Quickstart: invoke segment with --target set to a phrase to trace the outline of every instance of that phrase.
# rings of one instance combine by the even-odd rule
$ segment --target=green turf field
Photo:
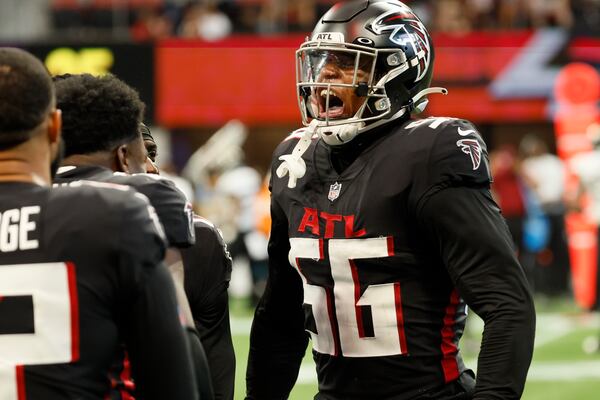
[[[600,318],[596,315],[591,315],[577,311],[573,306],[538,306],[538,315],[535,354],[523,397],[524,400],[600,400],[600,353],[587,354],[583,349],[582,343],[588,337],[600,334]],[[244,379],[248,350],[248,336],[251,320],[251,312],[241,306],[234,306],[232,313],[232,328],[237,359],[236,386],[236,399],[244,399]],[[303,362],[297,383],[290,397],[291,400],[311,400],[316,392],[316,373],[308,350]],[[461,343],[461,348],[468,366],[474,369],[483,324],[479,318],[471,315],[466,332]]]

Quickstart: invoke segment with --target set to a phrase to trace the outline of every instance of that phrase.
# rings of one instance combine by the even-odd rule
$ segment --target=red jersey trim
[[[25,376],[24,366],[23,365],[20,365],[16,366],[16,377],[17,395],[17,399],[20,400],[26,400]]]
[[[355,307],[355,311],[359,336],[361,339],[366,337],[365,333],[362,312],[362,307],[357,304],[360,299],[361,295],[361,290],[357,267],[353,259],[349,260],[351,268],[352,276],[354,283]]]
[[[442,343],[441,341],[442,361],[442,366],[446,384],[459,378],[458,364],[456,358],[458,351],[458,349],[455,343],[455,334],[454,327],[457,308],[460,299],[457,291],[453,290],[451,294],[449,303],[446,308],[446,312],[443,321],[443,326],[441,331]]]
[[[66,265],[67,269],[70,305],[71,323],[71,361],[78,361],[80,357],[80,341],[79,318],[79,307],[75,264],[71,262],[67,262]]]
[[[402,308],[401,293],[401,288],[399,282],[395,282],[394,285],[395,305],[398,331],[401,353],[406,355],[408,352],[406,338],[404,327],[404,320]]]

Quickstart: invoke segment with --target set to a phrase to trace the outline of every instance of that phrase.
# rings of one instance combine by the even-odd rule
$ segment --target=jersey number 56
[[[323,260],[323,240],[308,238],[290,238],[291,249],[289,255],[290,262],[298,271],[303,281],[304,293],[304,303],[311,306],[317,332],[310,332],[314,350],[323,354],[337,355],[337,338],[339,333],[339,347],[344,357],[368,357],[397,355],[407,353],[401,299],[400,283],[396,282],[371,285],[361,294],[358,269],[353,260],[360,259],[389,257],[393,255],[393,238],[381,237],[361,239],[332,239],[327,242],[331,272],[334,283],[333,294],[323,287],[310,284],[302,270],[301,259]],[[370,306],[374,335],[366,337],[363,323],[362,306]]]

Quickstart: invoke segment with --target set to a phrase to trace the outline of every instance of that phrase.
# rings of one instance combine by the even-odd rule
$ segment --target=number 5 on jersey
[[[337,355],[335,332],[339,332],[340,347],[343,357],[369,357],[397,355],[407,353],[403,322],[403,318],[399,282],[371,285],[361,294],[358,270],[354,260],[389,257],[393,255],[392,238],[381,237],[362,239],[332,239],[328,241],[329,263],[334,284],[333,289],[333,300],[324,287],[310,284],[302,271],[301,259],[324,260],[322,239],[302,238],[290,238],[289,262],[297,269],[303,282],[304,292],[304,303],[311,306],[317,332],[309,331],[315,351],[326,354]],[[367,337],[364,332],[363,323],[362,306],[370,306],[374,333],[373,337]],[[335,305],[336,324],[333,318]]]

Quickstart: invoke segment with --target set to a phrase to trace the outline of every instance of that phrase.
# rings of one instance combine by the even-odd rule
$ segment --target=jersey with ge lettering
[[[274,154],[271,209],[272,227],[269,249],[270,276],[265,295],[258,306],[252,328],[248,375],[248,399],[284,399],[293,385],[306,344],[305,328],[311,338],[319,383],[318,399],[394,399],[444,399],[456,394],[456,383],[461,381],[462,390],[473,391],[473,381],[460,356],[458,344],[467,314],[464,299],[486,321],[475,398],[492,394],[498,398],[519,398],[532,353],[534,319],[531,298],[523,271],[516,260],[507,228],[489,193],[490,178],[485,144],[470,122],[455,119],[437,118],[391,125],[358,136],[342,149],[327,146],[316,138],[303,156],[307,170],[294,189],[287,188],[287,179],[277,179],[278,156],[290,153],[296,142],[294,135],[282,143]],[[336,172],[331,159],[347,167],[340,173]],[[353,153],[357,156],[347,161],[343,158]]]
[[[195,243],[193,224],[193,215],[191,205],[187,200],[184,194],[177,188],[173,182],[157,175],[143,174],[129,175],[121,173],[116,173],[106,168],[92,165],[86,166],[66,166],[60,168],[54,180],[55,184],[61,184],[81,180],[87,180],[107,182],[131,186],[148,198],[155,209],[164,228],[170,246],[181,247],[187,247]]]
[[[164,234],[147,199],[125,186],[96,183],[77,183],[69,187],[50,189],[27,183],[0,183],[0,398],[8,400],[42,399],[46,400],[79,399],[103,399],[109,390],[108,369],[116,355],[119,344],[124,342],[127,346],[141,399],[189,399],[195,396],[191,365],[179,319],[172,281],[161,261],[165,250]]]

